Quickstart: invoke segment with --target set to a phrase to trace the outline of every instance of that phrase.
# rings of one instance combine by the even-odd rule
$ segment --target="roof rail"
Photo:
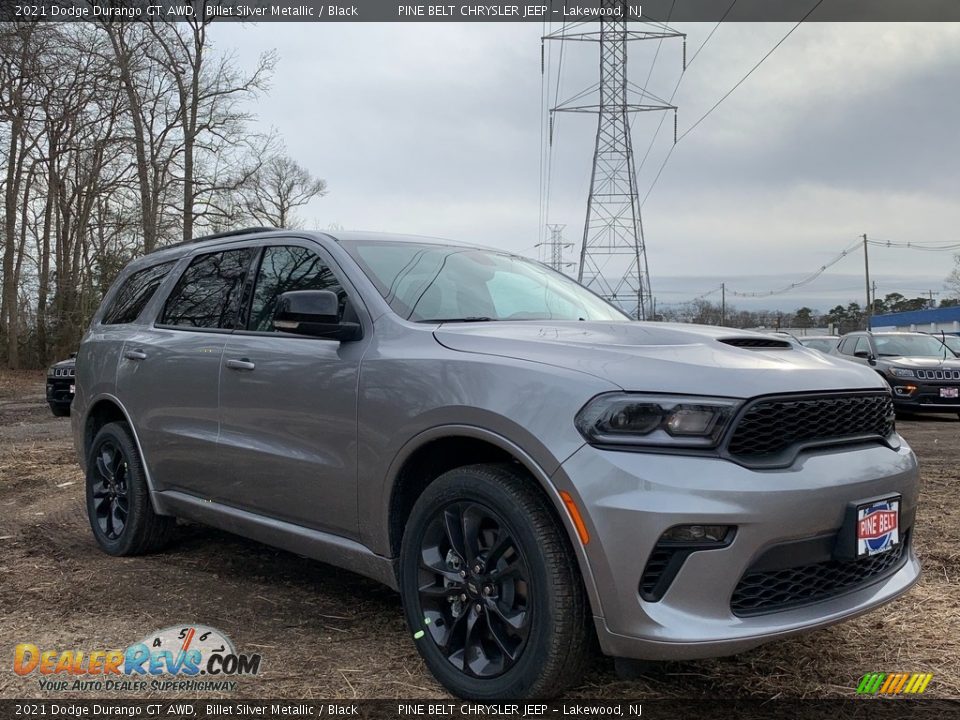
[[[211,234],[194,238],[190,240],[173,243],[156,249],[151,252],[156,252],[167,249],[217,239],[226,238],[262,232],[274,231],[281,229],[269,226],[264,226],[260,227],[251,227]]]

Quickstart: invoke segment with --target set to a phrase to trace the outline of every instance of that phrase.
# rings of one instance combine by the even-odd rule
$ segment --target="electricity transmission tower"
[[[604,20],[569,24],[542,39],[600,43],[600,79],[598,83],[551,108],[550,139],[552,144],[553,112],[593,113],[599,115],[589,194],[581,248],[578,280],[639,319],[645,319],[652,310],[652,299],[631,138],[631,115],[638,112],[677,110],[674,106],[627,79],[627,48],[631,41],[677,38],[686,36],[663,24],[625,20],[630,9],[624,0],[601,0],[601,7],[613,11],[619,7],[619,16]]]
[[[546,226],[550,234],[549,238],[546,243],[542,244],[543,249],[541,253],[542,261],[547,265],[558,272],[563,272],[564,267],[570,267],[574,263],[565,262],[563,256],[564,250],[571,248],[573,243],[566,243],[563,239],[562,232],[565,227],[563,224],[547,224]]]

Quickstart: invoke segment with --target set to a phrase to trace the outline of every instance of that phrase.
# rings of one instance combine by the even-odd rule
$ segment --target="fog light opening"
[[[702,544],[726,543],[733,529],[733,526],[719,525],[678,525],[667,530],[661,537],[661,541]]]
[[[896,395],[903,397],[907,397],[912,395],[917,389],[916,385],[907,384],[905,385],[899,385],[894,387],[894,391]]]

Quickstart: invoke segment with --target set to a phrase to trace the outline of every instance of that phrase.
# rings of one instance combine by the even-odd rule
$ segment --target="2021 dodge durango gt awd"
[[[477,700],[550,696],[575,683],[597,640],[603,653],[619,658],[682,659],[730,654],[870,611],[906,591],[920,575],[912,541],[918,490],[916,457],[896,432],[889,388],[874,371],[766,336],[723,328],[636,322],[562,274],[510,253],[412,237],[289,231],[240,231],[154,252],[129,264],[108,293],[81,343],[71,423],[86,474],[88,511],[93,534],[105,553],[127,555],[156,551],[172,536],[176,517],[209,524],[372,577],[400,591],[413,640],[429,669],[450,692]]]

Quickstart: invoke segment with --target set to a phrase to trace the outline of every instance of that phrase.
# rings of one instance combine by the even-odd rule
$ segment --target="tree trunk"
[[[21,161],[18,156],[19,144],[23,121],[21,115],[15,115],[11,123],[4,203],[5,215],[5,244],[3,260],[3,319],[7,340],[7,364],[10,369],[19,369],[18,289],[15,276],[15,257],[18,244],[16,239],[17,231],[17,202],[19,193]]]
[[[131,54],[121,35],[124,31],[122,26],[108,24],[108,32],[120,72],[120,76],[129,106],[129,114],[134,130],[134,141],[141,208],[142,228],[144,244],[144,251],[148,253],[155,249],[157,241],[157,210],[153,202],[150,181],[150,171],[145,142],[146,132],[143,120],[141,103],[135,86],[130,64]]]

